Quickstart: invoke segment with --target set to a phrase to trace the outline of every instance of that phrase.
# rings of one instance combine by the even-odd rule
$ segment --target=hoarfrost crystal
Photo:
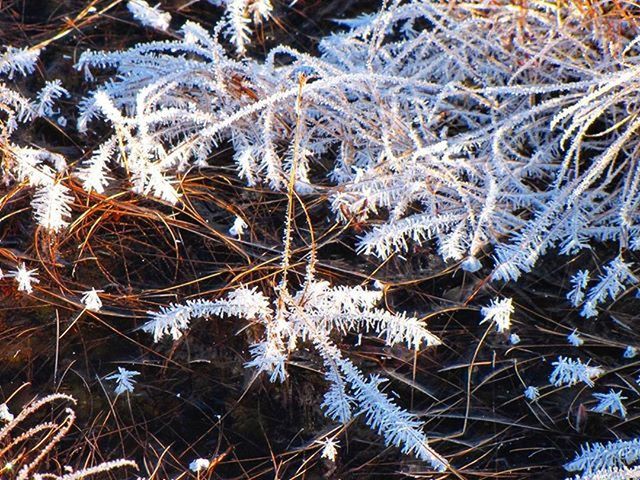
[[[132,393],[134,390],[134,384],[137,382],[132,378],[140,373],[136,371],[131,371],[126,369],[122,367],[118,367],[118,372],[104,378],[107,380],[114,380],[116,383],[115,393],[119,395],[126,392]]]

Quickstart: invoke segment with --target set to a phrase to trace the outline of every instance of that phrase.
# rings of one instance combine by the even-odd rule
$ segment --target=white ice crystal
[[[245,232],[245,230],[248,226],[242,217],[236,216],[233,225],[229,229],[229,235],[240,238]]]
[[[570,281],[573,287],[567,294],[568,299],[574,307],[578,306],[583,302],[586,288],[590,279],[588,270],[580,270],[572,277]]]
[[[30,48],[17,48],[9,46],[6,46],[6,50],[0,57],[0,74],[6,74],[10,80],[12,79],[15,73],[26,75],[32,73],[35,69],[35,65],[40,53],[40,49]]]
[[[60,182],[53,182],[53,183],[36,188],[32,203],[32,207],[34,211],[34,215],[39,224],[50,231],[56,232],[64,228],[69,224],[68,219],[71,215],[71,209],[70,205],[73,199],[70,194],[70,190]]]
[[[537,399],[540,395],[539,390],[537,387],[533,386],[527,386],[524,391],[524,395],[527,399],[532,401]]]
[[[16,270],[12,270],[7,273],[6,277],[13,277],[18,284],[18,291],[23,291],[29,294],[33,293],[33,283],[39,283],[39,279],[36,277],[37,273],[37,269],[28,270],[25,264],[21,263]]]
[[[499,300],[493,299],[489,305],[482,308],[481,313],[484,318],[480,323],[495,321],[497,331],[501,333],[509,330],[511,325],[511,316],[514,311],[511,298],[505,298]]]
[[[584,342],[582,338],[579,335],[578,329],[574,329],[572,333],[570,333],[567,337],[567,341],[573,346],[577,347],[582,346]]]
[[[607,265],[604,266],[604,272],[599,278],[598,283],[589,289],[582,309],[579,315],[589,318],[597,316],[597,307],[607,299],[615,300],[619,294],[625,290],[626,285],[638,283],[638,279],[631,270],[631,265],[623,260],[621,256],[618,256]]]
[[[172,16],[169,13],[161,11],[158,4],[154,7],[152,7],[144,0],[130,0],[127,4],[128,9],[137,21],[139,21],[141,25],[151,27],[163,31],[168,30]]]
[[[99,297],[98,293],[103,291],[101,290],[97,290],[93,287],[92,289],[83,293],[81,300],[84,305],[86,309],[91,311],[96,312],[100,311],[103,305],[101,300]]]
[[[551,364],[555,367],[549,378],[550,383],[556,386],[566,385],[571,386],[583,382],[592,388],[594,384],[594,379],[605,373],[602,368],[585,364],[579,359],[575,359],[559,356],[557,360]]]
[[[203,458],[197,458],[190,463],[189,468],[192,472],[197,473],[202,471],[206,471],[209,467],[211,462],[207,459]]]
[[[134,391],[134,385],[136,382],[133,377],[140,374],[139,372],[127,370],[127,369],[122,367],[118,367],[118,372],[104,378],[107,380],[114,380],[116,383],[115,391],[116,395],[119,395],[126,392],[131,393]]]
[[[323,446],[322,450],[321,457],[329,460],[334,462],[337,454],[337,450],[339,447],[339,442],[332,438],[327,438],[319,443]]]
[[[620,417],[626,418],[626,409],[622,401],[628,398],[623,396],[621,391],[615,391],[611,389],[607,394],[599,393],[594,393],[593,396],[598,400],[598,404],[591,410],[598,413],[607,413],[614,414],[619,413]]]
[[[1,405],[0,403],[0,421],[9,422],[10,422],[14,419],[14,415],[10,412],[6,403],[2,403]]]

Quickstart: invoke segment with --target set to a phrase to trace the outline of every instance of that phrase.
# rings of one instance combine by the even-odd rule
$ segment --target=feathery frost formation
[[[320,40],[318,57],[280,44],[259,61],[245,57],[252,29],[273,14],[270,0],[209,0],[227,11],[212,31],[188,21],[168,40],[143,43],[123,51],[83,52],[76,66],[95,87],[79,104],[78,129],[83,133],[99,118],[112,128],[97,149],[70,173],[65,157],[37,147],[20,145],[11,139],[19,125],[41,117],[65,123],[55,102],[69,94],[58,80],[48,81],[32,101],[0,81],[0,139],[3,145],[2,183],[33,188],[31,207],[38,225],[55,235],[69,225],[73,199],[67,175],[71,173],[87,192],[101,196],[124,170],[133,192],[175,205],[182,201],[181,178],[192,167],[207,167],[223,142],[231,142],[238,176],[250,186],[264,184],[278,191],[291,186],[290,196],[324,193],[338,221],[364,223],[365,231],[356,244],[358,252],[386,259],[417,244],[433,242],[444,261],[457,261],[466,272],[480,271],[484,254],[493,250],[492,281],[516,280],[552,248],[572,256],[598,242],[611,242],[619,253],[595,273],[580,269],[571,278],[567,300],[586,318],[596,317],[605,304],[640,282],[626,256],[640,248],[640,40],[622,19],[610,18],[602,26],[565,2],[528,1],[526,8],[502,2],[450,3],[414,0],[384,2],[381,12],[339,22],[343,30]],[[315,347],[328,386],[322,407],[329,418],[343,423],[358,415],[389,444],[430,464],[435,470],[446,471],[449,463],[429,446],[420,418],[402,408],[383,390],[384,378],[366,374],[339,349],[335,339],[348,333],[377,335],[388,346],[403,344],[412,350],[441,343],[419,319],[377,308],[383,293],[358,287],[333,286],[316,278],[310,265],[304,284],[293,293],[283,279],[272,300],[257,289],[239,287],[217,301],[197,299],[152,311],[144,329],[158,341],[167,335],[176,341],[197,317],[239,317],[262,326],[263,338],[251,346],[249,366],[279,382],[287,377],[287,359],[303,343]],[[582,479],[639,478],[637,440],[588,445],[566,468]],[[605,369],[559,355],[548,381],[554,386],[592,385]],[[0,58],[0,75],[10,79],[35,72],[38,49],[6,47]],[[168,32],[171,16],[143,0],[130,0],[126,6],[138,22]],[[513,302],[508,298],[493,301],[482,309],[483,322],[494,322],[498,333],[510,331]],[[593,394],[598,403],[591,411],[627,416],[621,390]],[[22,264],[8,274],[23,292],[32,293],[37,273]],[[116,393],[132,392],[138,372],[120,368],[106,379],[116,381]],[[80,302],[95,313],[103,307],[97,290],[85,291]],[[241,238],[249,228],[243,218],[235,217],[228,234]],[[526,386],[523,396],[532,402],[540,401],[539,387]],[[574,348],[584,345],[577,328],[566,339]],[[335,459],[336,443],[327,439],[325,457]],[[56,478],[74,480],[93,469]],[[0,417],[13,423],[10,412],[0,409]],[[508,337],[514,346],[521,340],[514,332]],[[635,347],[629,346],[624,356],[635,357]],[[224,48],[229,39],[236,53]],[[111,78],[94,79],[96,72]]]
[[[91,79],[94,69],[113,69],[118,76],[100,86],[81,104],[80,129],[98,115],[108,120],[124,143],[125,153],[113,149],[114,137],[106,141],[80,174],[87,188],[101,189],[107,182],[108,162],[128,158],[135,190],[173,203],[180,199],[173,176],[191,165],[205,165],[221,139],[232,140],[239,175],[250,185],[263,182],[282,189],[291,163],[293,144],[291,132],[298,116],[294,105],[301,74],[306,78],[301,113],[300,159],[295,186],[300,193],[314,192],[320,179],[313,177],[314,163],[331,152],[335,160],[329,178],[337,187],[331,197],[334,211],[343,221],[383,215],[360,240],[359,251],[384,257],[415,244],[434,239],[444,260],[463,260],[462,267],[473,272],[482,266],[477,258],[488,245],[495,246],[494,280],[514,280],[527,271],[553,246],[571,255],[597,241],[616,241],[624,248],[638,249],[639,164],[627,154],[635,148],[640,120],[635,117],[639,77],[638,44],[624,27],[612,33],[589,24],[578,10],[556,4],[529,2],[525,10],[511,5],[466,3],[452,6],[435,2],[395,1],[377,14],[344,24],[349,30],[328,36],[320,42],[321,57],[315,57],[282,45],[271,50],[264,62],[235,60],[226,53],[218,37],[187,21],[178,40],[146,43],[120,52],[84,52],[77,66]],[[250,12],[255,20],[269,14],[270,2],[224,1],[237,48],[242,52]],[[584,304],[583,315],[592,316],[603,295],[595,295]],[[569,298],[575,303],[582,301],[579,289]]]
[[[593,380],[604,374],[604,370],[599,367],[589,365],[584,363],[579,359],[575,359],[559,356],[556,362],[551,363],[555,367],[549,378],[549,382],[555,386],[560,386],[565,385],[572,386],[582,381],[590,387],[594,386]]]
[[[55,114],[54,105],[55,101],[68,94],[59,81],[47,82],[37,96],[37,101],[31,101],[7,86],[0,81],[0,139],[3,143],[3,154],[7,155],[0,168],[3,183],[8,184],[15,181],[22,182],[34,188],[33,200],[31,204],[36,222],[46,229],[55,232],[67,226],[71,211],[72,198],[69,189],[60,182],[67,167],[66,160],[60,155],[39,148],[18,146],[9,139],[20,123],[26,123],[38,117],[45,117]],[[28,74],[33,73],[40,50],[19,49],[8,46],[0,59],[0,74],[6,74],[10,80],[15,73]]]
[[[630,468],[632,464],[636,463],[640,457],[640,439],[626,440],[617,440],[606,444],[598,443],[585,444],[581,448],[581,452],[570,462],[564,465],[565,469],[572,472],[581,471],[581,475],[573,477],[577,480],[625,480],[633,478],[640,478],[640,471],[638,467]]]
[[[271,0],[208,0],[211,4],[225,8],[226,13],[218,27],[222,29],[223,34],[231,40],[238,54],[244,54],[251,39],[251,35],[252,31],[251,26],[252,22],[256,27],[271,16],[273,8]]]
[[[3,473],[3,478],[14,478],[18,480],[26,480],[30,479],[39,480],[79,480],[124,467],[131,467],[137,470],[137,464],[132,461],[121,459],[104,462],[91,467],[86,467],[76,470],[65,466],[65,473],[60,475],[53,472],[44,473],[37,471],[49,464],[61,466],[55,459],[56,449],[73,427],[76,419],[76,412],[70,406],[64,410],[64,417],[60,420],[56,419],[38,421],[34,426],[32,419],[37,414],[58,402],[66,402],[74,406],[77,402],[72,396],[58,393],[49,395],[39,399],[35,399],[26,405],[15,416],[9,413],[6,404],[0,405],[0,413],[4,409],[8,415],[3,415],[0,419],[6,422],[0,428],[0,452],[2,452],[2,465],[0,469]],[[47,436],[42,436],[42,432],[47,432]],[[84,465],[90,464],[88,459]],[[32,446],[37,443],[36,449]]]
[[[128,9],[137,21],[138,21],[143,25],[163,31],[165,31],[169,29],[171,18],[171,14],[161,11],[158,6],[152,7],[144,0],[130,0],[127,4]]]
[[[264,329],[263,339],[250,347],[252,359],[246,364],[270,375],[271,381],[283,381],[287,376],[286,362],[289,354],[302,342],[309,342],[314,346],[324,365],[326,379],[329,385],[323,405],[326,414],[334,420],[346,422],[355,414],[363,415],[367,424],[384,438],[387,444],[400,447],[403,451],[429,463],[438,471],[446,470],[447,462],[428,446],[422,423],[417,418],[394,403],[380,388],[384,380],[376,375],[367,376],[344,355],[332,339],[332,334],[367,333],[378,336],[389,346],[403,344],[413,349],[440,344],[440,340],[428,330],[420,320],[401,314],[396,314],[374,307],[382,298],[382,292],[368,290],[361,287],[331,287],[328,282],[316,280],[312,273],[308,273],[306,281],[294,296],[281,286],[278,298],[272,302],[258,290],[242,287],[232,291],[223,300],[213,301],[199,299],[163,308],[158,312],[150,312],[151,319],[143,328],[153,334],[156,341],[166,335],[178,339],[194,318],[235,316],[258,322]]]

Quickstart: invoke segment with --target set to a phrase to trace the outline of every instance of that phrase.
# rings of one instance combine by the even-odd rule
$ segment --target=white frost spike
[[[597,284],[589,290],[583,307],[580,313],[581,316],[589,318],[597,315],[597,306],[602,303],[608,298],[615,300],[620,293],[625,290],[625,285],[638,283],[638,279],[632,272],[628,263],[624,262],[620,256],[618,256],[604,267],[604,273],[600,276]]]
[[[115,394],[119,395],[126,392],[130,393],[134,391],[134,385],[136,382],[133,377],[140,374],[139,372],[127,370],[127,369],[122,367],[118,367],[118,372],[104,378],[107,380],[114,380],[116,383]]]
[[[102,290],[96,290],[93,287],[92,289],[83,293],[81,300],[84,305],[86,309],[91,311],[96,312],[100,311],[103,305],[101,300],[98,295],[99,292],[102,292]]]
[[[33,290],[32,283],[40,283],[36,276],[37,272],[37,269],[27,270],[25,263],[21,263],[17,270],[10,271],[7,276],[13,277],[16,282],[18,282],[18,291],[24,291],[30,294],[34,291]]]
[[[0,58],[0,74],[7,74],[9,79],[12,79],[15,73],[19,73],[22,75],[33,73],[40,51],[39,49],[17,48],[7,46],[5,51]]]
[[[604,394],[600,393],[594,393],[593,395],[599,402],[592,410],[593,412],[614,414],[619,413],[622,419],[626,418],[626,409],[622,401],[628,398],[623,396],[621,391],[615,391],[611,389],[608,393]]]
[[[74,199],[69,195],[69,189],[59,182],[55,182],[50,185],[41,186],[37,188],[32,201],[32,206],[37,223],[50,231],[57,232],[68,225],[67,218],[71,217],[71,209],[70,205]]]
[[[229,230],[229,235],[239,238],[245,233],[245,230],[248,226],[244,220],[237,215],[232,226]]]
[[[529,400],[533,401],[537,399],[540,395],[538,387],[532,386],[528,386],[524,391],[524,396]]]
[[[37,115],[42,116],[51,116],[59,112],[54,111],[53,106],[56,100],[63,96],[69,97],[69,93],[66,89],[62,87],[62,82],[57,79],[52,81],[47,81],[44,87],[39,92],[37,96],[38,97],[37,110]]]
[[[117,144],[117,139],[114,137],[101,145],[93,154],[90,160],[83,163],[82,167],[78,170],[77,175],[82,182],[84,190],[88,192],[94,191],[102,195],[111,178],[107,176],[108,167],[108,163],[114,154]]]
[[[584,342],[580,336],[576,328],[572,333],[567,336],[567,341],[573,346],[577,347],[582,346]]]
[[[583,302],[586,288],[590,278],[588,270],[579,270],[570,280],[573,287],[567,294],[567,298],[575,308]]]
[[[136,20],[140,22],[141,25],[157,29],[162,31],[166,31],[169,29],[171,18],[170,14],[159,9],[159,4],[152,8],[145,0],[130,0],[126,6]]]
[[[327,438],[322,441],[318,442],[323,446],[322,450],[321,457],[334,462],[337,454],[337,450],[339,447],[339,442],[331,438]]]
[[[484,318],[480,323],[495,321],[497,331],[501,333],[510,329],[511,323],[511,315],[514,311],[511,298],[503,298],[505,299],[497,300],[493,299],[489,305],[482,308],[481,313]]]
[[[617,440],[606,444],[600,443],[594,443],[582,445],[580,453],[570,462],[564,465],[564,468],[569,471],[583,471],[583,475],[597,474],[601,470],[624,468],[640,459],[640,439],[632,440]]]
[[[590,366],[582,363],[581,359],[575,359],[559,356],[557,361],[551,364],[555,367],[549,378],[550,383],[557,387],[564,385],[571,386],[583,381],[590,387],[594,386],[593,378],[594,379],[604,374],[604,370],[599,367]]]

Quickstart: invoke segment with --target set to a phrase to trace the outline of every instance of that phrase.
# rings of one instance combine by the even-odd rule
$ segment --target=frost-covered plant
[[[382,391],[381,386],[386,380],[374,374],[367,376],[344,355],[333,339],[337,335],[370,333],[382,339],[387,346],[405,345],[416,350],[423,346],[439,345],[441,340],[429,331],[422,320],[399,313],[393,313],[376,307],[382,298],[383,292],[379,290],[371,291],[359,286],[331,286],[328,281],[317,280],[315,272],[315,243],[312,247],[304,281],[295,294],[290,287],[288,274],[291,267],[292,220],[295,207],[297,170],[305,166],[305,154],[301,144],[304,130],[302,105],[304,100],[306,79],[300,75],[295,100],[297,116],[287,189],[288,202],[281,259],[281,277],[272,300],[255,288],[238,287],[219,300],[193,299],[181,305],[174,304],[155,312],[149,312],[152,318],[142,327],[158,340],[166,334],[178,339],[194,318],[236,316],[260,324],[264,332],[261,340],[250,347],[252,359],[245,365],[269,374],[271,381],[284,381],[288,374],[286,364],[289,354],[297,349],[303,342],[313,346],[323,363],[325,378],[329,384],[322,407],[330,418],[345,423],[355,414],[362,415],[369,426],[384,438],[386,444],[400,447],[403,453],[411,454],[428,463],[437,471],[446,471],[448,462],[429,447],[422,424],[416,416],[401,408]]]
[[[564,465],[565,469],[572,472],[578,471],[582,471],[582,479],[593,478],[593,479],[606,478],[627,478],[629,477],[606,476],[607,473],[618,473],[635,463],[640,457],[640,442],[637,438],[632,440],[617,440],[606,444],[600,443],[589,443],[581,446],[581,450],[571,462]],[[604,475],[599,478],[595,475]]]
[[[273,6],[270,0],[208,0],[211,4],[225,8],[226,14],[218,28],[222,29],[224,35],[230,38],[238,54],[244,54],[248,45],[251,40],[251,24],[258,25],[271,16]]]
[[[126,392],[131,394],[135,388],[134,384],[137,382],[132,377],[139,375],[141,372],[127,370],[127,369],[122,367],[118,367],[118,372],[105,377],[106,380],[111,380],[116,382],[116,386],[115,390],[116,396]]]
[[[616,240],[623,247],[636,248],[639,164],[631,154],[637,144],[638,48],[634,30],[621,18],[610,18],[618,27],[613,34],[605,28],[585,28],[585,16],[569,2],[528,2],[525,8],[507,2],[450,4],[410,0],[389,2],[381,12],[345,24],[348,30],[321,40],[319,58],[279,45],[263,61],[235,61],[226,54],[217,37],[194,23],[185,24],[177,41],[144,43],[122,52],[85,52],[77,65],[90,77],[93,68],[113,68],[117,76],[97,88],[82,104],[79,128],[98,115],[110,120],[116,133],[104,144],[92,173],[89,185],[103,188],[108,161],[131,159],[134,188],[174,203],[179,197],[172,177],[192,164],[203,165],[222,139],[232,140],[239,175],[251,185],[261,181],[283,189],[293,149],[292,131],[298,117],[294,105],[301,73],[308,79],[301,111],[300,163],[295,185],[300,193],[313,192],[318,181],[312,174],[316,160],[333,158],[331,202],[337,217],[366,219],[375,213],[380,219],[359,241],[359,251],[386,257],[413,244],[435,239],[443,259],[463,260],[462,267],[474,271],[481,267],[477,256],[486,245],[495,245],[494,279],[511,280],[530,270],[542,254],[556,246],[571,255],[595,241]],[[266,2],[230,1],[225,3],[234,16],[236,44],[240,50],[247,27],[247,8],[260,4],[258,17],[269,10]],[[125,150],[109,148],[118,138]],[[580,300],[578,290],[570,297],[575,304]],[[594,307],[600,298],[592,298],[585,305]]]
[[[125,467],[137,468],[136,462],[122,459],[102,463],[92,467],[83,468],[76,470],[69,468],[65,474],[59,475],[52,473],[40,473],[36,471],[46,463],[48,457],[69,432],[75,421],[76,415],[72,408],[65,408],[65,418],[61,421],[42,421],[33,426],[27,428],[25,424],[32,416],[45,407],[61,401],[75,405],[76,401],[73,397],[63,394],[52,394],[26,404],[17,415],[7,415],[2,419],[7,422],[0,429],[0,473],[4,479],[6,475],[17,480],[42,479],[65,480],[79,480],[94,475]],[[31,444],[35,439],[39,442],[37,449]],[[6,409],[6,404],[2,404]]]
[[[11,141],[11,137],[20,123],[25,123],[41,116],[49,116],[55,113],[53,107],[55,101],[60,97],[68,94],[59,81],[47,82],[38,95],[37,101],[33,102],[0,82],[0,139],[2,160],[0,171],[3,183],[7,185],[15,181],[21,182],[35,189],[32,204],[35,218],[42,227],[55,232],[66,226],[70,215],[70,205],[73,199],[68,188],[61,183],[61,175],[67,168],[66,160],[61,155],[49,152],[43,149],[19,146]],[[7,47],[0,61],[0,74],[8,74],[10,79],[15,73],[29,74],[34,71],[39,49],[19,49]]]
[[[527,386],[524,391],[524,397],[528,399],[529,400],[533,401],[539,398],[540,394],[538,388],[534,386]]]
[[[211,462],[207,459],[203,458],[197,458],[190,463],[189,468],[192,472],[197,473],[202,471],[206,471],[209,467]]]
[[[632,272],[628,263],[624,262],[620,256],[618,256],[604,267],[604,273],[600,276],[597,284],[590,288],[586,296],[580,315],[589,318],[597,315],[597,306],[604,302],[608,298],[615,300],[619,294],[625,290],[625,285],[634,284],[638,283],[638,279]]]
[[[17,291],[23,291],[29,294],[33,292],[33,283],[39,283],[39,279],[37,277],[37,269],[28,270],[25,264],[21,263],[16,270],[12,270],[7,273],[5,277],[13,277],[18,284]]]
[[[567,339],[568,343],[575,347],[579,347],[583,345],[584,342],[582,338],[581,338],[577,329],[574,329],[567,337]]]
[[[401,447],[403,451],[430,463],[436,470],[445,470],[447,462],[428,446],[421,422],[413,415],[397,406],[380,388],[384,380],[375,375],[366,377],[360,369],[344,356],[331,338],[332,334],[340,334],[366,332],[377,335],[388,345],[404,344],[408,347],[416,349],[424,345],[438,345],[441,341],[426,329],[421,320],[398,313],[391,313],[375,307],[382,297],[381,291],[370,291],[360,287],[330,286],[329,282],[317,280],[310,272],[305,282],[294,295],[283,289],[273,303],[258,290],[241,287],[230,292],[226,298],[216,301],[197,299],[181,305],[172,305],[157,312],[150,312],[151,320],[143,327],[158,340],[165,334],[178,339],[193,318],[236,316],[256,321],[264,327],[264,338],[251,347],[252,360],[246,365],[268,373],[272,381],[283,380],[287,377],[286,359],[303,342],[311,342],[322,359],[329,387],[323,404],[326,414],[334,420],[346,422],[356,413],[364,416],[368,425],[382,435],[387,443]]]
[[[130,0],[127,4],[128,9],[137,21],[139,21],[142,25],[154,28],[163,31],[167,31],[170,25],[171,17],[169,13],[161,11],[158,5],[152,7],[144,0]]]
[[[93,287],[91,290],[84,292],[81,301],[85,306],[86,309],[90,311],[97,312],[101,310],[103,304],[98,294],[98,293],[103,291],[101,290],[96,290]]]
[[[589,270],[580,270],[571,277],[570,282],[573,288],[567,293],[567,298],[570,302],[572,306],[577,307],[583,303],[585,295],[585,291],[590,279]]]
[[[511,316],[514,311],[511,298],[506,298],[498,300],[493,299],[488,306],[483,307],[480,311],[483,316],[483,320],[479,323],[491,322],[495,322],[496,330],[501,333],[509,330],[511,325]]]
[[[609,413],[613,415],[617,413],[624,419],[626,416],[626,409],[622,401],[628,398],[623,396],[621,391],[615,391],[611,389],[607,394],[599,393],[594,393],[593,396],[598,400],[598,404],[591,410],[598,413]]]
[[[339,442],[333,438],[326,438],[319,442],[322,447],[321,457],[334,462],[337,455],[337,450],[339,447]]]
[[[582,381],[590,387],[594,386],[594,379],[604,374],[604,370],[602,368],[585,364],[579,359],[575,359],[559,356],[557,360],[551,364],[555,367],[550,375],[549,382],[555,386],[560,386],[565,385],[572,386]]]

